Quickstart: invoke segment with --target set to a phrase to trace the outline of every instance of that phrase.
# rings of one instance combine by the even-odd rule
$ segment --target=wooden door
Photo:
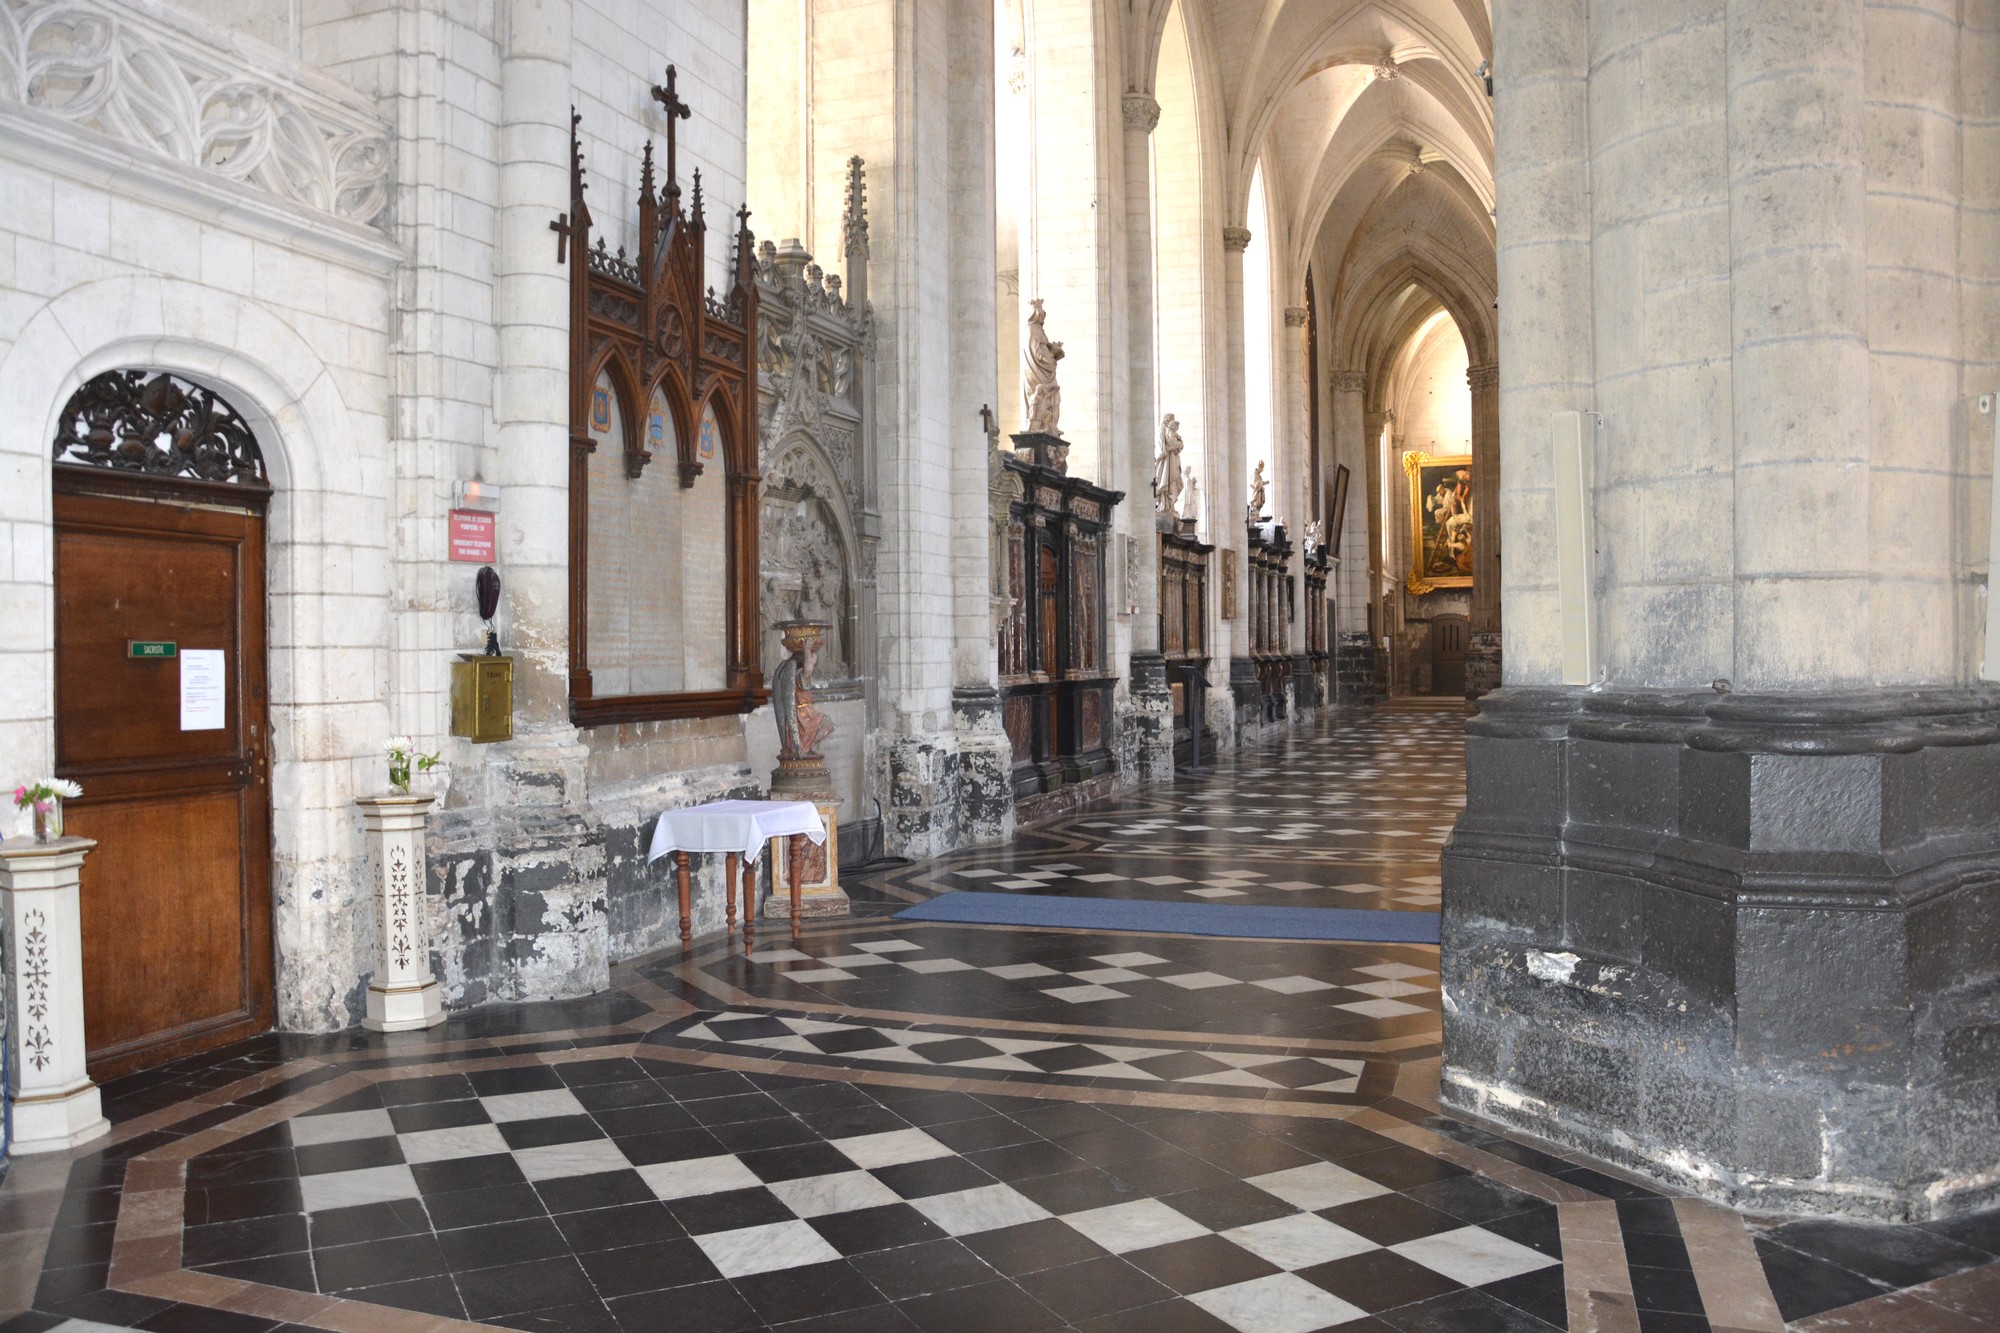
[[[58,774],[80,783],[84,795],[66,806],[67,831],[99,842],[83,866],[81,900],[86,1036],[91,1073],[102,1078],[232,1041],[272,1026],[272,972],[263,495],[59,465],[55,468],[56,738]],[[187,694],[205,668],[217,665],[222,699]],[[174,657],[146,657],[147,646],[172,643]]]
[[[1432,693],[1438,695],[1462,696],[1465,692],[1466,676],[1466,660],[1469,626],[1468,618],[1461,616],[1443,616],[1431,621],[1432,677]]]

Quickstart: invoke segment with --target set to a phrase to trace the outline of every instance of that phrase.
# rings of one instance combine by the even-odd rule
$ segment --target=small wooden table
[[[806,801],[724,800],[664,812],[657,820],[648,855],[649,863],[671,853],[675,857],[682,948],[686,950],[692,941],[690,853],[725,851],[725,903],[726,931],[734,932],[737,892],[741,894],[746,944],[754,939],[756,863],[764,843],[775,838],[788,839],[791,923],[794,936],[799,933],[801,916],[800,891],[805,841],[823,845],[829,835],[814,803]]]

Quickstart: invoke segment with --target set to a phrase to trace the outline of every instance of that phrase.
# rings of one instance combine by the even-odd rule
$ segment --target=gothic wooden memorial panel
[[[707,232],[699,171],[694,174],[691,204],[683,208],[674,127],[691,112],[675,93],[675,70],[669,66],[666,84],[652,91],[668,115],[665,185],[656,190],[652,144],[645,149],[638,201],[638,254],[591,244],[593,224],[573,115],[571,210],[556,221],[558,257],[571,268],[570,715],[579,726],[748,712],[768,697],[758,659],[758,465],[756,439],[758,293],[747,208],[738,211],[731,288],[722,299],[703,289]]]

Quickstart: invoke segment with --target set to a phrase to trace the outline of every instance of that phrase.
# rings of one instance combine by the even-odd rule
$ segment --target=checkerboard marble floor
[[[2000,1213],[1914,1228],[1740,1216],[1439,1114],[1437,949],[902,923],[866,913],[775,942],[714,939],[614,968],[614,991],[570,1002],[473,1010],[428,1033],[268,1036],[107,1085],[113,1134],[79,1153],[17,1160],[0,1186],[0,1333],[136,1328],[166,1333],[436,1333],[494,1327],[562,1333],[910,1333],[1317,1333],[1777,1332],[1977,1333],[2000,1308]],[[1015,846],[911,867],[878,884],[884,905],[946,885],[1425,907],[1437,891],[1435,852],[1348,848],[1310,823],[1373,828],[1369,815],[1319,812],[1334,795],[1360,804],[1391,783],[1402,821],[1431,849],[1452,819],[1454,733],[1445,714],[1392,712],[1243,755],[1207,779],[1025,833]],[[1158,825],[1139,838],[1101,827],[1129,816]]]

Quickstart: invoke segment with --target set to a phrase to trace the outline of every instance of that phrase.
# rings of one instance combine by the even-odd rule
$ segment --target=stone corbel
[[[7,1035],[11,1058],[7,1094],[12,1106],[12,1152],[19,1154],[65,1151],[106,1134],[111,1126],[102,1114],[100,1090],[87,1074],[80,921],[79,869],[95,841],[73,837],[42,844],[14,838],[0,844],[0,907],[4,907],[11,1018]]]
[[[357,797],[355,804],[362,808],[368,841],[376,920],[374,977],[367,990],[364,1028],[376,1031],[404,1031],[428,1028],[444,1022],[440,987],[430,969],[430,926],[427,907],[426,836],[428,813],[435,799],[431,794]]]

